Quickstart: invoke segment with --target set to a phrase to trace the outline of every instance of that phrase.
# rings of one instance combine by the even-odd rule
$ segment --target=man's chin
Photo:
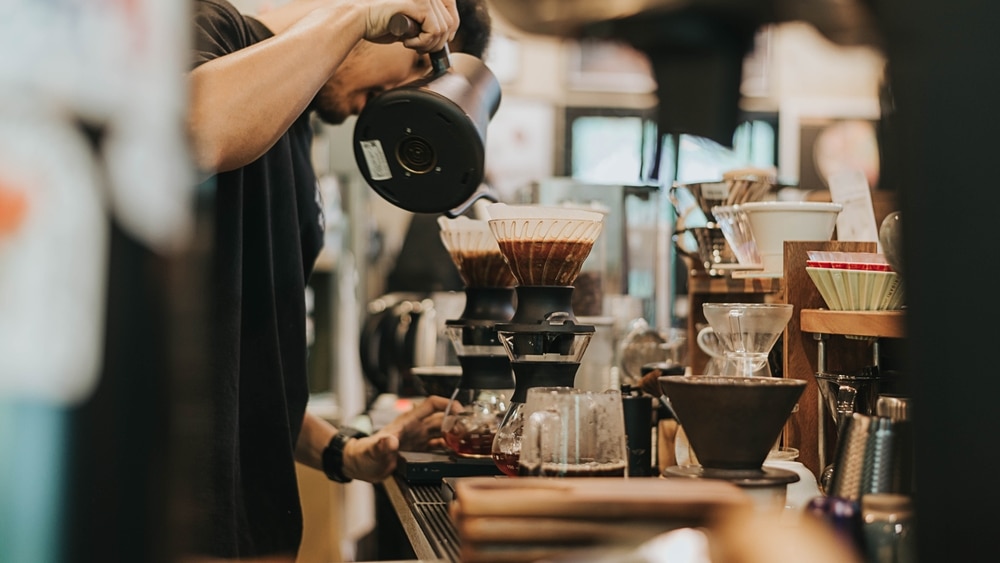
[[[346,120],[346,116],[338,112],[324,111],[320,109],[316,109],[315,112],[318,118],[323,122],[330,125],[342,125]]]

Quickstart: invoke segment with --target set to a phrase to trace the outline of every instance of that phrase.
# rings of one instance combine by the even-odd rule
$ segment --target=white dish
[[[761,260],[765,270],[771,272],[783,272],[784,241],[830,241],[834,233],[837,217],[843,208],[842,204],[830,202],[790,201],[767,201],[741,204],[737,207],[746,213]]]

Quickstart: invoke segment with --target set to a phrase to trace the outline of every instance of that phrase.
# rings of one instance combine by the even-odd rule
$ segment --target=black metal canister
[[[653,400],[651,396],[645,395],[628,385],[623,385],[621,390],[625,423],[626,439],[629,455],[629,460],[628,472],[629,476],[651,476],[653,472],[652,453],[652,428],[654,423],[653,412]]]

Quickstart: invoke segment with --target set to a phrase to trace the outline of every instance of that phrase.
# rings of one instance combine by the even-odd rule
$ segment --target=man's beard
[[[322,91],[313,100],[306,111],[313,111],[320,120],[327,124],[334,125],[342,125],[346,120],[346,116],[336,110],[336,107],[329,104],[324,103]]]
[[[333,111],[329,111],[315,103],[310,106],[310,108],[320,120],[329,125],[340,125],[344,123],[346,119],[344,116],[337,112]]]

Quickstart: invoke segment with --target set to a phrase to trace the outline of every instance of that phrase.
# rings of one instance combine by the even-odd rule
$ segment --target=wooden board
[[[599,518],[606,521],[610,518],[703,518],[718,510],[744,506],[750,502],[750,497],[741,489],[728,481],[700,479],[585,477],[559,479],[538,477],[498,478],[479,478],[472,477],[456,481],[455,498],[460,506],[461,516],[503,516],[569,518]]]
[[[514,478],[468,477],[454,481],[455,493],[450,512],[458,534],[463,562],[516,563],[544,560],[573,561],[593,558],[595,553],[610,549],[608,561],[619,561],[641,544],[666,532],[683,527],[709,527],[733,511],[753,509],[753,503],[750,496],[734,484],[719,480],[646,477],[632,478],[597,477],[565,478],[521,477]]]

